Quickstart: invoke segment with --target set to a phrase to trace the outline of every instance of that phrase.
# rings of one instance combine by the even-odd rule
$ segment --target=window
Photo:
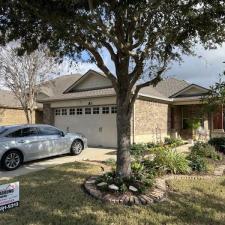
[[[71,108],[69,112],[70,115],[75,115],[75,109],[73,108]]]
[[[14,138],[25,137],[36,136],[38,135],[38,131],[36,127],[30,127],[26,128],[20,129],[11,133],[6,136],[9,137],[16,137]]]
[[[40,134],[41,135],[47,136],[52,135],[58,135],[62,134],[62,132],[52,127],[41,127],[39,128]]]
[[[1,127],[0,128],[0,135],[6,132],[8,129],[3,126]]]
[[[55,112],[56,117],[57,116],[61,114],[61,110],[60,109],[56,109]]]
[[[62,115],[67,115],[67,109],[62,109]]]
[[[81,108],[77,108],[77,115],[82,115],[83,111],[83,109]]]
[[[109,114],[109,107],[102,107],[102,113],[105,114]]]
[[[117,112],[117,108],[118,107],[115,106],[111,107],[111,112],[112,114],[116,114]]]
[[[201,112],[201,108],[197,106],[183,106],[182,109],[182,128],[185,129],[193,129],[193,126],[197,126],[197,125],[202,127],[203,129],[204,127],[204,118],[202,113]]]
[[[85,108],[85,114],[91,114],[91,108]]]
[[[93,110],[93,114],[99,114],[99,107],[94,107]]]

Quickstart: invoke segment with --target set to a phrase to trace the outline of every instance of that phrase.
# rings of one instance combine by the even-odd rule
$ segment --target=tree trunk
[[[117,166],[116,171],[119,176],[124,177],[129,177],[131,174],[131,158],[130,154],[131,134],[131,123],[130,125],[131,114],[129,111],[129,107],[130,107],[128,99],[126,103],[122,100],[124,99],[117,96],[117,144],[118,148],[117,157]]]
[[[32,111],[28,109],[24,109],[25,117],[26,115],[27,124],[32,124]]]

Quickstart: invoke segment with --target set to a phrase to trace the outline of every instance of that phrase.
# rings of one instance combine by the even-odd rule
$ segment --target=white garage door
[[[87,137],[89,146],[115,147],[117,146],[117,142],[116,119],[116,106],[93,106],[91,107],[87,107],[65,108],[61,108],[55,109],[55,126],[67,132],[78,132],[83,133]]]

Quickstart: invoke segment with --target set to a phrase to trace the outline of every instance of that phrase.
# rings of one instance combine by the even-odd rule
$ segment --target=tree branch
[[[101,56],[98,52],[96,48],[86,42],[82,44],[84,45],[83,46],[92,54],[95,59],[97,65],[111,81],[114,88],[116,92],[118,92],[117,81],[116,77],[113,75],[104,63],[104,62]]]
[[[156,86],[159,81],[161,81],[161,77],[162,73],[166,70],[166,67],[163,67],[159,70],[158,71],[154,79],[151,80],[141,84],[137,85],[134,92],[133,96],[132,96],[130,104],[131,106],[130,108],[132,109],[132,105],[133,106],[136,99],[140,90],[143,88],[151,85]]]

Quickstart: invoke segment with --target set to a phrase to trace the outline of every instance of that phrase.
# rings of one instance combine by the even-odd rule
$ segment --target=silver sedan
[[[83,149],[87,147],[87,139],[82,134],[78,133],[66,133],[52,126],[46,125],[20,125],[16,126],[4,126],[0,127],[0,157],[1,167],[7,170],[15,170],[24,162],[35,160],[48,157],[70,153],[74,155],[77,155],[81,153]]]

